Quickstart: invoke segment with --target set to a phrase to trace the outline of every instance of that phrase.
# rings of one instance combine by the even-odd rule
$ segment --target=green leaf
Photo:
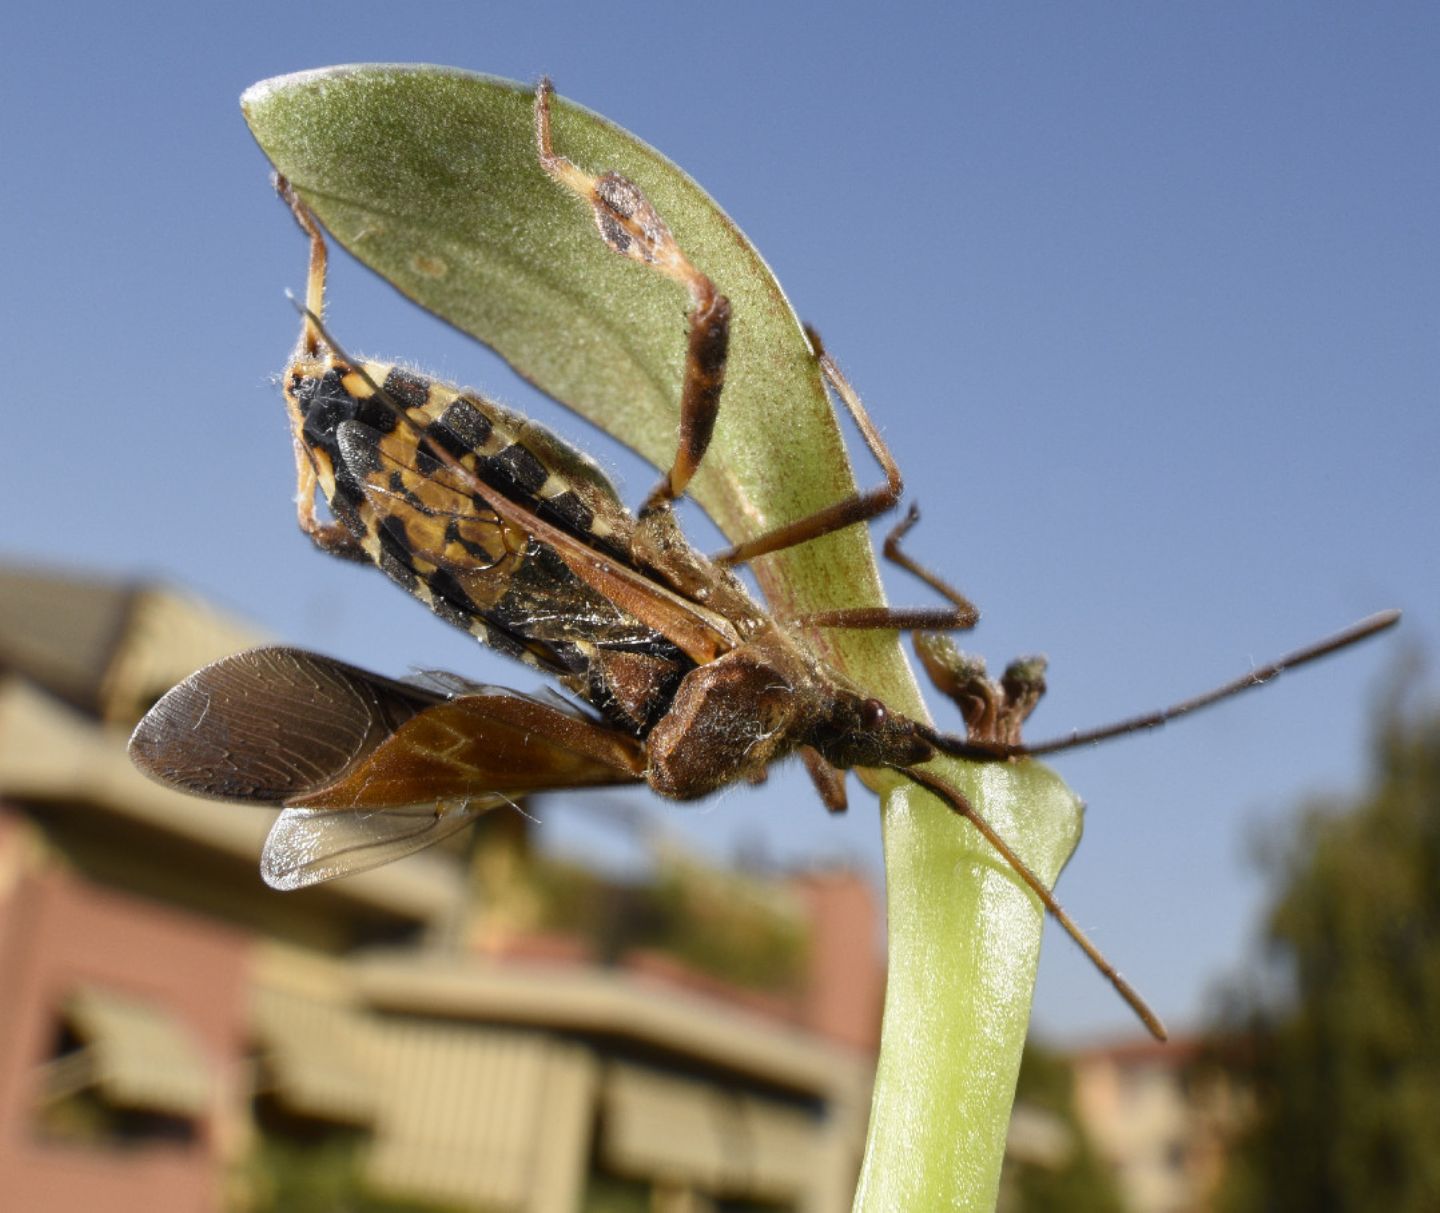
[[[547,178],[536,159],[532,123],[533,90],[513,83],[437,68],[362,66],[328,69],[262,82],[244,94],[243,111],[263,149],[343,246],[415,301],[498,350],[524,377],[662,467],[673,457],[685,342],[686,293],[677,285],[612,253],[598,237],[588,207]],[[556,148],[580,165],[620,171],[644,189],[697,265],[721,284],[734,309],[730,365],[719,426],[692,493],[729,537],[747,536],[813,511],[854,491],[848,463],[812,352],[782,291],[753,247],[698,186],[646,145],[597,116],[557,98],[552,108]],[[800,562],[779,557],[764,564],[794,566],[773,588],[783,609],[813,609],[879,593],[867,540],[858,532],[810,546]]]
[[[678,286],[607,250],[584,204],[548,180],[534,155],[531,88],[444,68],[360,64],[262,81],[241,102],[256,139],[341,245],[421,305],[491,346],[536,385],[664,468],[673,455],[685,342],[685,294]],[[863,1202],[867,1208],[934,1206],[984,1208],[993,1204],[1009,1106],[1028,1017],[1041,920],[1038,903],[969,828],[911,785],[876,775],[884,784],[892,975]],[[651,148],[591,112],[557,98],[553,108],[555,149],[591,172],[616,170],[641,186],[695,264],[731,299],[735,316],[727,381],[716,434],[692,494],[730,538],[740,541],[852,494],[855,480],[812,351],[782,290],[752,245],[701,188]],[[977,768],[948,761],[933,768],[959,786],[1047,880],[1053,878],[1078,837],[1079,804],[1049,772],[1035,765]],[[773,609],[782,615],[884,601],[867,533],[855,528],[757,561],[755,573]],[[834,631],[816,639],[826,658],[899,711],[926,715],[914,678],[893,635]],[[923,1198],[892,1200],[913,1181],[923,1183]]]

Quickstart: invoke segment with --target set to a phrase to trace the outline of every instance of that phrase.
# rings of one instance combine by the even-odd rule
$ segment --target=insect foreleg
[[[300,199],[287,179],[276,173],[274,180],[275,188],[289,207],[297,223],[308,237],[310,244],[310,257],[307,277],[306,304],[302,316],[302,331],[297,353],[306,356],[314,356],[320,348],[322,334],[319,325],[324,316],[324,297],[327,274],[328,256],[327,244],[313,215]]]
[[[1157,1040],[1166,1041],[1168,1035],[1163,1023],[1129,982],[1125,980],[1068,914],[1046,886],[957,789],[919,769],[906,769],[899,773],[936,794],[955,812],[971,823],[1000,855],[1006,863],[1039,898],[1045,908],[1080,947],[1095,966],[1110,982]]]
[[[297,471],[297,520],[301,529],[323,552],[364,563],[369,560],[358,539],[342,523],[321,521],[316,514],[315,494],[320,485],[321,471],[316,464],[316,456],[302,436],[304,419],[292,411],[290,419]],[[328,257],[327,245],[315,219],[284,177],[277,175],[274,180],[277,191],[288,205],[297,223],[309,239],[310,249],[305,306],[302,310],[302,325],[296,358],[314,358],[320,350],[323,334],[322,322]]]
[[[845,787],[845,772],[833,766],[813,747],[801,746],[798,751],[805,769],[826,809],[831,813],[843,813],[848,807],[848,799]]]
[[[366,563],[371,560],[361,543],[344,524],[336,521],[325,522],[318,517],[316,511],[316,491],[319,484],[319,476],[310,450],[302,440],[298,428],[293,435],[297,475],[297,491],[296,498],[297,520],[301,529],[322,552],[345,559]]]

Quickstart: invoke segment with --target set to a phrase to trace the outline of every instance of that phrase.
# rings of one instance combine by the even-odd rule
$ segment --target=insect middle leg
[[[885,474],[886,484],[843,499],[808,516],[782,526],[722,553],[717,559],[731,565],[801,544],[850,526],[863,524],[894,507],[903,493],[903,481],[897,463],[864,406],[863,401],[823,345],[818,332],[807,326],[807,333],[827,382],[846,408],[871,453]],[[940,630],[970,630],[979,620],[979,610],[963,593],[901,550],[900,541],[919,520],[918,507],[912,505],[905,518],[889,532],[883,547],[884,556],[929,585],[952,604],[949,608],[846,608],[802,617],[792,621],[802,625],[839,628],[910,630],[920,628]]]
[[[903,551],[899,542],[920,519],[919,507],[912,503],[905,517],[887,535],[882,550],[884,557],[914,575],[952,603],[950,607],[928,608],[861,607],[844,608],[797,617],[790,622],[805,626],[832,628],[910,631],[920,629],[941,631],[970,630],[979,621],[979,611],[963,593]]]

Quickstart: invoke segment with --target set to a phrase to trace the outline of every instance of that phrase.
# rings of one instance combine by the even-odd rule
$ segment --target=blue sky
[[[1246,857],[1254,839],[1281,828],[1299,798],[1358,787],[1374,705],[1405,644],[1436,651],[1440,630],[1437,322],[1440,318],[1440,11],[1429,5],[1223,5],[800,6],[304,4],[58,5],[9,15],[0,117],[6,433],[2,556],[160,577],[192,588],[281,637],[392,673],[431,665],[528,688],[531,673],[485,658],[371,573],[321,558],[294,529],[290,445],[274,383],[296,329],[283,289],[303,286],[303,249],[239,115],[237,95],[256,79],[303,68],[358,60],[433,61],[528,81],[548,72],[562,92],[631,129],[688,170],[746,230],[867,399],[928,516],[911,548],[967,588],[986,615],[969,644],[999,664],[1016,652],[1048,652],[1052,690],[1033,731],[1044,735],[1162,704],[1386,605],[1408,609],[1404,633],[1160,735],[1068,757],[1057,765],[1091,806],[1086,838],[1058,890],[1070,908],[1163,1013],[1183,1027],[1246,949],[1262,887]],[[638,499],[651,474],[531,393],[495,359],[343,260],[332,277],[333,316],[352,346],[412,361],[534,411],[592,445]],[[844,822],[826,819],[800,776],[787,775],[695,807],[654,806],[664,819],[718,855],[742,845],[797,863],[848,857],[878,869],[878,819],[860,796]],[[1043,958],[1037,1025],[1065,1038],[1131,1030],[1124,1008],[1057,935]],[[580,806],[547,809],[559,846],[603,847]]]

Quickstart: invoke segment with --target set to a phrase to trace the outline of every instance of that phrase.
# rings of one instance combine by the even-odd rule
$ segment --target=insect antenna
[[[971,739],[928,729],[921,730],[927,739],[944,752],[957,757],[982,760],[1003,760],[1011,758],[1046,755],[1165,725],[1170,721],[1269,682],[1283,672],[1304,665],[1369,638],[1394,626],[1402,618],[1399,610],[1392,609],[1374,614],[1332,635],[1294,651],[1210,690],[1160,709],[1087,730],[1077,730],[1068,735],[1033,744],[1010,744]]]
[[[925,788],[944,800],[954,812],[971,823],[1033,892],[1039,897],[1045,908],[1078,945],[1098,970],[1131,1008],[1156,1040],[1166,1041],[1168,1034],[1163,1022],[1133,986],[1122,976],[1065,910],[1041,880],[957,789],[920,769],[896,767],[897,773]]]

